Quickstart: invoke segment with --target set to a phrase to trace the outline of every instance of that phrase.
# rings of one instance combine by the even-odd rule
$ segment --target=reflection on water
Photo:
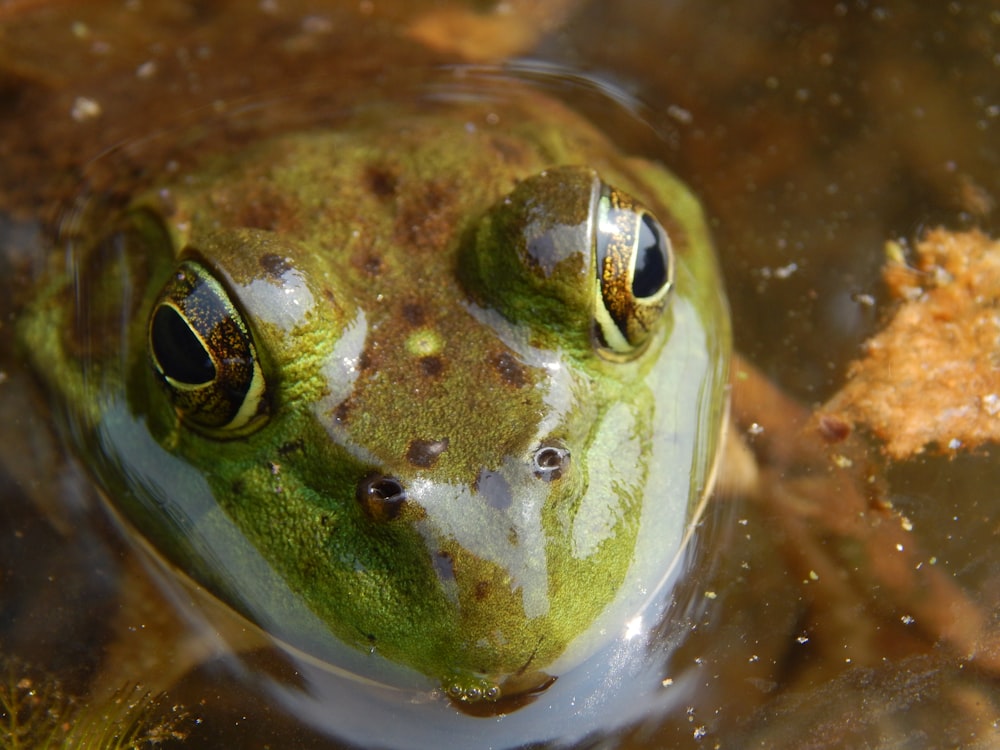
[[[848,2],[796,3],[779,0],[713,3],[628,1],[613,7],[594,2],[574,23],[572,35],[548,42],[544,53],[597,70],[610,70],[659,106],[659,120],[677,139],[668,161],[693,183],[717,221],[716,240],[730,281],[729,292],[746,341],[741,347],[810,399],[826,395],[876,316],[852,299],[859,293],[878,293],[872,281],[886,238],[910,238],[924,226],[973,224],[996,232],[998,142],[998,17],[991,3]]]
[[[879,316],[877,273],[884,241],[939,222],[954,227],[976,224],[996,233],[994,202],[999,186],[1000,17],[985,4],[731,2],[628,2],[583,4],[564,30],[544,38],[531,57],[624,87],[662,137],[601,108],[601,98],[577,89],[578,105],[641,150],[654,153],[694,184],[708,207],[727,276],[738,345],[778,381],[811,402],[829,394]],[[586,713],[601,693],[610,726],[631,723],[601,747],[741,746],[754,742],[783,747],[990,745],[998,696],[993,672],[967,668],[967,657],[930,638],[902,601],[889,598],[864,549],[842,550],[834,534],[796,537],[772,505],[725,497],[704,520],[685,564],[684,574],[641,674],[614,670],[615,653],[604,654],[605,677],[581,673],[578,684],[563,684],[549,711]],[[18,359],[5,356],[0,392],[3,420],[0,648],[61,678],[66,693],[112,695],[161,645],[198,655],[201,665],[181,672],[167,696],[202,719],[186,725],[189,746],[335,746],[320,732],[302,725],[296,713],[315,726],[324,708],[297,692],[305,684],[322,696],[321,677],[286,661],[244,633],[248,657],[231,658],[214,631],[239,625],[206,625],[185,593],[165,593],[154,583],[162,573],[136,562],[103,518],[80,473],[51,441],[45,408],[37,399]],[[218,36],[225,4],[145,3],[154,19],[117,29],[96,9],[81,28],[56,7],[20,14],[6,10],[4,41],[20,23],[16,59],[1,53],[0,101],[22,125],[0,125],[0,143],[12,159],[1,178],[3,267],[17,292],[0,303],[2,352],[14,351],[12,317],[39,266],[32,215],[46,219],[79,170],[71,166],[127,137],[155,131],[169,115],[213,102],[213,71],[231,85],[222,96],[244,96],[250,50],[277,49],[262,87],[280,91],[280,78],[319,61],[377,87],[393,87],[393,67],[405,67],[410,47],[379,42],[407,13],[390,8],[352,35],[336,32],[347,4],[281,4],[265,21],[248,13],[246,38]],[[989,621],[995,617],[997,595],[995,459],[988,453],[955,461],[923,458],[890,469],[890,502],[908,519],[921,560],[955,578]],[[516,743],[518,722],[545,721],[517,711],[501,721],[495,735]],[[356,712],[393,711],[392,700],[356,693]],[[99,117],[63,118],[80,96],[101,103]],[[29,32],[64,45],[66,60],[32,50]],[[112,683],[93,685],[109,664],[120,664]],[[800,566],[803,559],[835,561],[826,571]],[[224,38],[232,42],[233,66],[222,65]],[[838,596],[818,600],[813,572],[826,589]],[[148,117],[128,118],[135,96]],[[230,145],[253,135],[239,131],[223,134]],[[144,84],[130,92],[122,79]]]

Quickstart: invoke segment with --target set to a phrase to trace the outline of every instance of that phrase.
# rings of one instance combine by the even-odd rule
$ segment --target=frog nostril
[[[372,472],[365,476],[357,485],[356,496],[366,514],[375,521],[388,521],[397,517],[402,509],[406,499],[406,491],[402,484],[395,478],[376,472]]]
[[[560,478],[569,467],[570,461],[570,451],[561,445],[553,444],[543,446],[536,450],[533,459],[533,468],[535,476],[544,481],[552,481]]]

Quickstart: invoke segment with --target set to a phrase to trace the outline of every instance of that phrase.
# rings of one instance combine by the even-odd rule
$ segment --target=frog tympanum
[[[665,582],[710,484],[726,408],[728,321],[706,229],[697,202],[677,179],[655,163],[624,156],[611,138],[549,96],[526,90],[515,96],[369,105],[333,123],[274,134],[166,177],[117,208],[73,225],[69,266],[36,303],[23,337],[37,367],[62,405],[70,436],[119,514],[167,560],[283,643],[337,668],[389,684],[437,684],[455,701],[494,699],[572,669],[623,628]]]

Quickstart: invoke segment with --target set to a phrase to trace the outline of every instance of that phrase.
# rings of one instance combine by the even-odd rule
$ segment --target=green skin
[[[206,159],[199,170],[137,197],[120,216],[80,225],[74,245],[74,280],[63,274],[39,300],[22,333],[32,358],[63,408],[71,436],[119,513],[163,556],[290,647],[348,673],[392,684],[425,687],[429,677],[455,699],[471,701],[531,689],[580,663],[639,614],[675,561],[711,481],[725,410],[730,331],[711,248],[698,204],[681,183],[657,165],[620,155],[612,142],[577,115],[541,95],[526,92],[512,101],[369,110],[335,129],[271,137],[233,157]],[[645,209],[658,219],[673,245],[672,287],[656,304],[632,306],[627,259],[602,288],[595,245],[602,183],[631,196],[623,221]],[[204,398],[169,383],[176,354],[150,326],[165,300],[197,324],[201,308],[184,302],[200,278],[232,326],[204,347],[236,359],[234,394]],[[398,482],[407,498],[395,504],[365,493],[365,477]],[[176,281],[179,258],[189,260],[187,281]]]

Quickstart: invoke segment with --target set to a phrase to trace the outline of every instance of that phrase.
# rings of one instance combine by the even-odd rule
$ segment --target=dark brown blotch
[[[475,600],[480,602],[485,600],[490,595],[491,583],[486,580],[478,580],[475,586],[473,594]]]
[[[490,360],[490,364],[500,377],[501,381],[510,386],[516,388],[524,387],[527,381],[527,376],[523,365],[508,351],[501,351],[491,355]]]
[[[457,188],[436,182],[428,182],[416,187],[397,214],[394,232],[397,241],[419,251],[436,251],[443,247],[451,240],[455,228],[454,203],[450,197]]]
[[[338,424],[346,424],[349,419],[350,413],[350,407],[348,401],[345,400],[338,404],[333,411],[333,415],[334,421]]]
[[[367,169],[365,178],[369,191],[378,198],[383,200],[391,198],[396,194],[398,182],[398,177],[391,169],[381,166],[371,166]]]
[[[298,224],[298,216],[294,209],[289,204],[283,192],[267,185],[256,190],[251,194],[246,196],[239,205],[234,218],[236,225],[246,228],[270,231],[288,231],[295,228]]]
[[[370,371],[373,367],[373,354],[370,349],[365,348],[358,358],[358,371],[363,372]]]
[[[286,457],[294,453],[305,453],[305,441],[300,438],[283,443],[278,449],[278,452],[282,457]]]
[[[402,307],[402,315],[405,321],[412,327],[418,327],[424,324],[426,316],[423,306],[418,303],[405,303]]]
[[[279,280],[292,268],[290,259],[273,253],[267,253],[260,256],[259,262],[261,267],[268,276],[274,280]]]
[[[410,442],[406,455],[407,459],[411,464],[420,468],[429,468],[433,466],[439,458],[447,449],[449,445],[449,439],[445,438],[440,440],[431,440],[415,439]]]
[[[369,253],[354,255],[352,258],[351,263],[358,271],[370,277],[378,277],[383,273],[384,265],[382,258],[378,255]]]
[[[438,377],[443,372],[444,366],[443,360],[439,356],[433,355],[421,357],[419,361],[420,367],[423,374],[428,377]]]

